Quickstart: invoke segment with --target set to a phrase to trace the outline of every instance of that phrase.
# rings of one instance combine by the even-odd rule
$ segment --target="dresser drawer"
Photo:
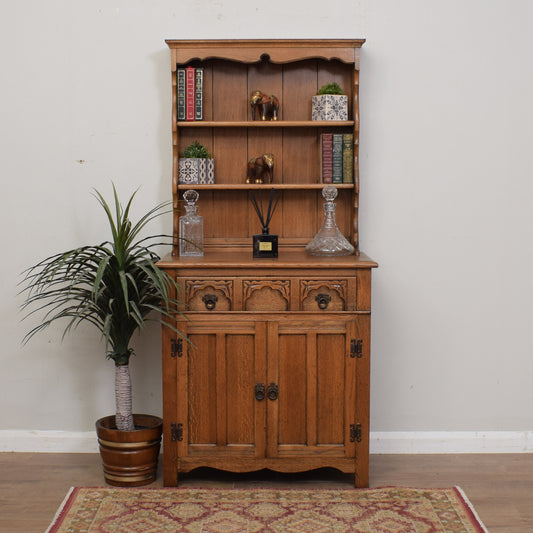
[[[243,296],[243,310],[248,311],[274,312],[279,311],[287,311],[291,310],[290,298],[291,292],[291,281],[284,279],[244,279],[242,282]]]
[[[185,279],[184,282],[186,310],[200,312],[204,311],[217,312],[221,312],[235,310],[233,302],[234,298],[234,280],[212,279]]]
[[[356,307],[355,278],[348,278],[335,280],[328,279],[304,280],[300,280],[300,307],[302,311],[322,311],[326,312],[354,310]]]
[[[182,278],[184,308],[184,312],[218,312],[237,311],[260,312],[327,312],[352,311],[357,309],[356,288],[356,277],[338,279],[318,278],[307,280],[298,277],[284,278],[259,278],[204,278],[200,279]]]

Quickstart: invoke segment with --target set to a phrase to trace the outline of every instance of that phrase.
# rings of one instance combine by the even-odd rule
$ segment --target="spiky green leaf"
[[[28,316],[43,313],[42,322],[29,331],[24,338],[24,343],[55,321],[67,320],[63,336],[83,322],[91,323],[100,331],[105,342],[107,355],[118,364],[126,364],[132,352],[130,342],[135,331],[142,329],[147,321],[155,320],[175,329],[172,324],[182,305],[176,298],[180,291],[177,281],[156,266],[160,256],[153,250],[157,246],[173,243],[170,236],[160,235],[141,237],[141,233],[149,223],[166,212],[170,202],[160,204],[151,209],[136,222],[130,221],[130,211],[136,191],[130,196],[124,208],[120,203],[117,191],[113,184],[114,205],[110,206],[99,192],[95,190],[94,195],[103,209],[109,224],[111,239],[98,245],[84,246],[48,257],[25,271],[21,283],[25,300],[22,306]]]

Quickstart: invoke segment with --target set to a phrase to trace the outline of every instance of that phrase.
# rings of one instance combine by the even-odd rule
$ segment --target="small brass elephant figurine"
[[[277,97],[273,95],[268,95],[259,91],[255,91],[250,99],[250,103],[252,110],[252,120],[255,120],[256,112],[256,108],[259,109],[261,116],[261,120],[277,120],[279,105],[279,101]]]
[[[272,183],[273,179],[274,161],[274,156],[271,154],[264,154],[263,156],[251,158],[248,162],[246,183],[252,184],[253,183],[260,184],[267,183]]]

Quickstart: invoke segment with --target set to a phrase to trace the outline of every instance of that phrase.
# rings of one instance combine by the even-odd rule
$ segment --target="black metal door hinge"
[[[363,351],[363,340],[361,339],[351,339],[350,352],[350,357],[354,358],[356,357],[358,358],[362,358],[363,354],[362,349]]]
[[[171,341],[171,357],[182,357],[183,355],[183,339],[179,338],[179,339],[172,338]]]
[[[183,424],[181,423],[175,424],[177,423],[171,423],[171,441],[182,441],[183,439]]]
[[[359,444],[362,440],[362,428],[360,423],[356,423],[358,424],[350,424],[350,442],[355,442],[356,440]]]

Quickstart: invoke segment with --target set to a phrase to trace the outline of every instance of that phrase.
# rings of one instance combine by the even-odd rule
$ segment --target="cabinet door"
[[[191,322],[178,323],[178,328],[187,334],[188,342],[184,342],[184,354],[177,362],[177,420],[183,423],[183,438],[178,444],[178,454],[180,458],[207,455],[216,456],[223,460],[223,456],[241,456],[250,457],[265,456],[265,414],[264,403],[255,399],[255,384],[264,381],[266,354],[266,324],[259,322]]]
[[[277,399],[268,401],[267,421],[268,429],[267,445],[269,457],[305,456],[316,455],[348,458],[355,457],[356,440],[354,430],[360,422],[355,418],[365,413],[366,407],[356,408],[356,401],[364,402],[369,388],[363,387],[359,399],[357,390],[358,382],[357,376],[359,359],[352,348],[365,333],[359,319],[347,321],[325,318],[319,321],[292,320],[269,324],[268,335],[268,382],[277,385]]]

